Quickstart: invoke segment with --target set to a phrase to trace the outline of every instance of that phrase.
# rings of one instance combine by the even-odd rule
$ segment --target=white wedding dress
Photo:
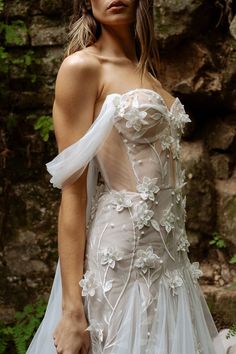
[[[83,278],[77,281],[82,290],[85,311],[89,324],[91,339],[90,354],[221,354],[225,353],[214,323],[198,283],[198,279],[202,274],[198,262],[190,263],[188,256],[189,244],[185,229],[186,213],[185,209],[186,199],[182,189],[185,184],[185,172],[180,163],[180,140],[186,123],[191,121],[177,96],[169,110],[164,100],[158,93],[150,89],[138,88],[122,94],[114,93],[107,95],[100,113],[84,136],[59,154],[45,166],[52,176],[51,181],[55,187],[60,188],[77,180],[88,164],[87,189],[88,193],[87,216],[87,239]],[[61,316],[61,284],[60,265],[59,260],[45,316],[28,349],[27,354],[56,354],[52,334]],[[98,184],[99,171],[103,182]]]

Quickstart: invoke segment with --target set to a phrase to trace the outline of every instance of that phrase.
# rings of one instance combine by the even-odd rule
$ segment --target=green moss
[[[6,354],[10,352],[9,348],[15,347],[14,348],[17,354],[25,354],[27,348],[41,321],[44,315],[46,307],[46,303],[44,299],[40,299],[34,304],[25,306],[22,312],[16,312],[15,317],[15,323],[11,325],[5,325],[2,321],[0,324],[0,354]]]
[[[25,24],[22,20],[15,20],[10,24],[6,24],[2,22],[0,24],[0,32],[3,33],[6,45],[15,45],[20,46],[25,44],[25,36],[27,33],[27,28]]]

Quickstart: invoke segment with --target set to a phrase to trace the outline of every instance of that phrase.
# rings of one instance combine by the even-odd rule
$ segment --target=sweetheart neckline
[[[116,92],[108,94],[106,96],[101,107],[100,112],[101,112],[105,103],[105,102],[109,96],[116,95],[117,95],[120,97],[127,96],[125,95],[131,94],[137,91],[144,91],[149,92],[155,95],[160,99],[162,104],[166,109],[169,114],[172,113],[174,107],[177,102],[180,101],[178,97],[175,97],[170,107],[168,107],[164,99],[161,94],[160,94],[156,91],[152,89],[146,88],[134,88],[136,89],[131,89],[123,93],[118,93]],[[98,113],[97,118],[99,115]]]

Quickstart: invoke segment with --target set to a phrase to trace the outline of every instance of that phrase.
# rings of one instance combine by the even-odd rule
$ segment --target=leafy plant
[[[222,248],[226,248],[226,245],[224,240],[220,238],[220,235],[216,232],[215,232],[212,234],[213,238],[209,243],[211,245],[217,246],[216,247],[221,249]]]
[[[7,74],[8,70],[8,64],[9,56],[8,52],[6,52],[5,48],[1,46],[0,47],[0,72],[5,73],[3,74]]]
[[[236,253],[229,261],[230,264],[236,264]]]
[[[45,142],[48,141],[50,131],[53,131],[53,124],[52,117],[44,115],[39,117],[34,125],[34,129],[39,131],[40,135]]]
[[[33,305],[26,305],[22,312],[16,312],[15,317],[15,323],[12,325],[5,325],[1,321],[0,326],[0,354],[4,354],[6,350],[10,344],[14,345],[17,354],[25,354],[27,348],[40,323],[43,318],[45,311],[46,307],[46,303],[44,299],[40,299]]]
[[[228,340],[231,336],[232,337],[236,335],[236,323],[232,325],[229,329],[227,335],[226,333],[226,337]]]
[[[24,44],[24,37],[27,32],[27,28],[23,20],[16,20],[11,23],[12,24],[8,24],[1,22],[0,23],[0,33],[4,33],[3,39],[4,37],[6,44],[7,45],[17,45],[19,46]]]
[[[2,0],[0,0],[0,14],[3,12],[4,8],[4,1]]]
[[[27,71],[31,80],[32,83],[36,82],[37,76],[34,71],[32,74],[28,69],[31,65],[36,64],[40,64],[40,60],[36,57],[34,52],[33,50],[29,50],[27,51],[19,57],[17,58],[10,58],[9,60],[10,64],[17,65],[21,70],[27,69]],[[1,67],[0,69],[1,71]]]

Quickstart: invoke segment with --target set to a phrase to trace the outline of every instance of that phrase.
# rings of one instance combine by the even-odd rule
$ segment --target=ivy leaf
[[[42,136],[43,141],[47,142],[49,138],[49,132],[52,131],[53,131],[53,124],[52,117],[43,115],[39,117],[34,125],[34,129],[39,131],[41,138]]]
[[[236,264],[236,254],[230,259],[229,263],[232,264]]]

